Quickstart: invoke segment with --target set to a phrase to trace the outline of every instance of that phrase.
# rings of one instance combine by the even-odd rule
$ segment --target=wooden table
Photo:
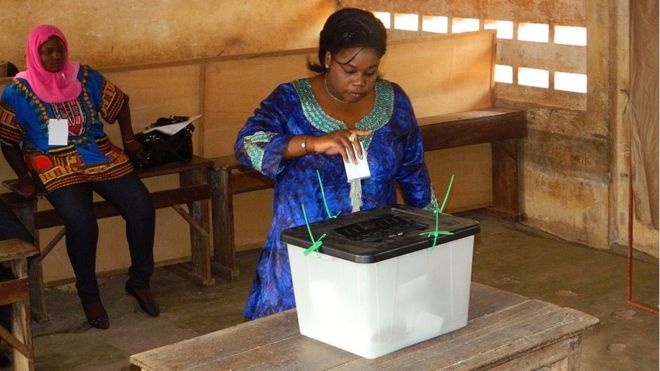
[[[216,283],[211,271],[211,255],[209,201],[215,209],[218,198],[213,196],[207,178],[214,165],[213,161],[196,156],[188,163],[174,162],[146,169],[139,169],[135,171],[141,179],[160,176],[178,174],[179,178],[178,186],[149,193],[156,209],[170,207],[179,213],[190,226],[191,244],[191,267],[178,266],[176,270],[202,285],[211,285]],[[48,317],[43,290],[41,262],[65,235],[65,229],[61,220],[53,209],[37,210],[36,200],[27,200],[15,193],[0,194],[0,199],[10,207],[33,235],[40,252],[39,256],[30,262],[30,282],[32,306],[32,312],[36,320],[44,320]],[[95,216],[99,219],[120,215],[107,201],[101,200],[94,203]],[[62,226],[51,241],[40,243],[39,229]],[[180,205],[184,204],[188,206],[188,212]]]
[[[134,355],[130,357],[131,369],[154,370],[236,370],[240,369],[269,370],[381,370],[385,369],[396,370],[470,370],[477,369],[530,370],[545,367],[558,370],[578,370],[582,333],[600,322],[597,318],[575,310],[528,298],[479,284],[472,283],[468,326],[458,330],[397,351],[373,360],[365,359],[299,334],[297,316],[295,309]]]

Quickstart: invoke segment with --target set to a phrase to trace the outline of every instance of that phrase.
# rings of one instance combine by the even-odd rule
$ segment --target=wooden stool
[[[0,241],[0,262],[10,262],[12,270],[16,278],[12,280],[0,282],[0,305],[12,305],[12,332],[0,326],[0,338],[8,343],[13,349],[13,362],[14,370],[34,370],[34,359],[32,345],[30,310],[30,298],[27,257],[39,254],[35,246],[18,239]]]

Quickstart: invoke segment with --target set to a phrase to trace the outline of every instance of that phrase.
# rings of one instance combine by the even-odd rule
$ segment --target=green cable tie
[[[339,214],[338,212],[338,214],[334,216],[330,213],[326,198],[322,181],[320,174],[318,170],[316,170],[318,180],[321,192],[323,204],[324,204],[325,210],[329,219],[335,219]]]
[[[301,206],[306,227],[312,244],[303,252],[304,256],[308,255],[312,252],[318,252],[319,248],[323,245],[322,239],[327,235],[323,234],[318,240],[315,240],[307,217],[305,209],[304,204],[301,204]]]
[[[451,235],[454,233],[447,231],[439,231],[439,217],[442,213],[444,209],[448,199],[448,197],[452,187],[454,178],[454,174],[452,174],[449,183],[447,190],[444,197],[442,205],[438,209],[437,199],[433,193],[431,202],[433,206],[433,212],[435,216],[435,226],[434,231],[421,233],[421,235],[426,235],[429,237],[433,237],[433,245],[429,248],[432,250],[437,244],[438,237],[441,235]]]

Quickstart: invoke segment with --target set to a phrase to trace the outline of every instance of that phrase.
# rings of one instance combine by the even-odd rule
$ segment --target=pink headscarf
[[[56,27],[51,25],[40,25],[33,29],[28,36],[26,51],[26,55],[27,69],[16,75],[16,77],[26,79],[39,99],[48,103],[59,103],[76,99],[81,92],[81,84],[77,77],[80,66],[78,63],[74,62],[65,61],[64,67],[59,72],[51,72],[45,69],[41,61],[39,49],[50,37],[55,36],[61,39],[64,45],[66,51],[68,51],[68,44],[63,32]]]

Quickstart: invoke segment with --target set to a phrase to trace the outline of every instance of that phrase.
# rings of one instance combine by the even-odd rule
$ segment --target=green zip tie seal
[[[431,202],[433,206],[433,212],[435,216],[435,226],[434,231],[420,233],[420,235],[426,235],[429,237],[433,237],[433,245],[429,248],[432,250],[437,244],[438,237],[442,235],[451,235],[454,233],[447,231],[442,231],[438,229],[439,225],[439,218],[443,211],[446,205],[448,198],[450,192],[453,184],[454,178],[454,174],[452,174],[450,178],[449,184],[446,192],[441,206],[439,208],[438,205],[437,198],[433,194]]]
[[[324,242],[320,241],[327,235],[323,234],[318,240],[315,240],[307,217],[304,205],[301,204],[301,206],[306,227],[312,244],[303,252],[304,256],[308,255],[312,252],[316,252],[318,255],[318,251]]]
[[[326,213],[328,217],[328,219],[335,219],[341,212],[341,210],[338,214],[333,216],[330,212],[329,209],[324,191],[324,189],[322,181],[320,174],[318,170],[316,170],[316,172],[321,192],[322,198],[322,199]]]

